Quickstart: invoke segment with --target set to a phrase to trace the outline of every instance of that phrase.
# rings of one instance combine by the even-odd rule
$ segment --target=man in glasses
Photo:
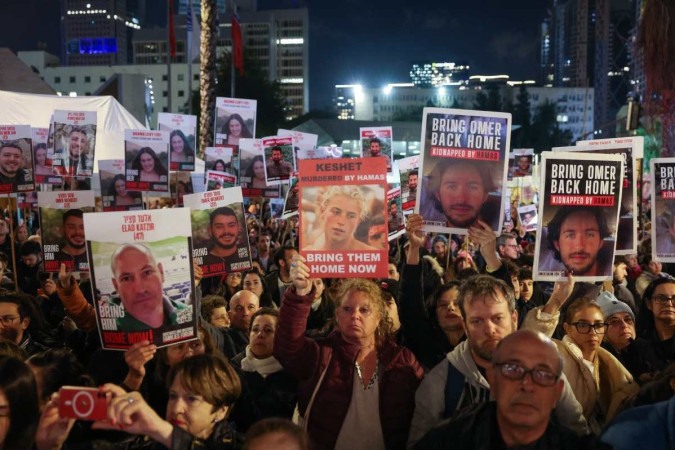
[[[517,447],[548,448],[553,442],[558,449],[590,448],[590,438],[580,438],[571,430],[551,420],[551,413],[560,399],[564,388],[564,383],[561,379],[563,363],[554,343],[543,334],[525,330],[521,330],[508,335],[498,343],[493,353],[491,364],[486,371],[494,401],[487,402],[470,413],[463,415],[428,433],[416,448],[437,449],[512,448]]]
[[[505,233],[498,236],[496,244],[499,255],[501,260],[507,259],[515,262],[519,259],[521,247],[518,244],[515,235],[511,233]]]
[[[458,297],[459,306],[467,339],[456,346],[454,350],[448,354],[446,359],[432,369],[422,382],[416,394],[416,407],[411,427],[409,443],[414,443],[445,419],[450,418],[467,409],[490,399],[491,387],[486,375],[493,365],[495,350],[500,341],[516,331],[517,315],[513,291],[504,281],[488,275],[479,275],[468,279],[460,286]],[[567,383],[556,408],[556,415],[560,423],[569,427],[581,434],[586,434],[588,430],[579,404],[575,399]],[[572,288],[555,290],[551,297],[564,302]]]

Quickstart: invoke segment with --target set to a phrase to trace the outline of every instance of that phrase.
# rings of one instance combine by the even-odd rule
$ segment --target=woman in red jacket
[[[324,339],[315,340],[305,337],[305,327],[314,297],[308,269],[301,256],[296,256],[291,265],[292,288],[287,289],[282,304],[274,342],[274,357],[299,380],[298,411],[304,426],[317,449],[405,449],[414,406],[414,395],[424,373],[412,352],[392,341],[391,322],[386,313],[386,305],[379,287],[371,281],[360,279],[344,279],[337,292],[336,329]]]

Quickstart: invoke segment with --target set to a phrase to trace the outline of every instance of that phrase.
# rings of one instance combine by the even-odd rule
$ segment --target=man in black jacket
[[[276,251],[274,255],[274,263],[280,270],[272,272],[265,277],[266,284],[273,301],[279,307],[286,288],[290,286],[292,281],[290,277],[290,265],[293,258],[298,252],[294,247],[288,246],[283,246]]]

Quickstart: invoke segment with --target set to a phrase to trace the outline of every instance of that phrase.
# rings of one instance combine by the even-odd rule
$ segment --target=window
[[[61,83],[61,77],[58,77],[58,76],[54,78],[54,83],[56,84]]]
[[[185,74],[178,74],[177,76],[177,80],[180,81],[184,81],[185,76],[183,75]]]
[[[69,78],[69,82],[71,83],[75,83],[76,81],[76,77],[74,76],[70,76]]]
[[[91,77],[89,76],[85,76],[84,80],[86,84],[87,83],[90,83],[91,81]]]
[[[168,76],[166,75],[162,75],[162,81],[168,81]]]
[[[103,75],[101,75],[99,79],[101,81],[99,82],[104,82],[106,81],[106,77]]]
[[[164,98],[167,98],[168,96],[168,91],[163,91],[162,95],[163,95]]]
[[[179,90],[178,93],[178,97],[184,97],[185,95],[185,94],[184,90]]]
[[[195,81],[199,81],[200,79],[200,75],[198,74],[194,74],[193,76],[193,80]]]

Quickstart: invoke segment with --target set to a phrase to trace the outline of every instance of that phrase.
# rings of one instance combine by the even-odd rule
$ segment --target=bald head
[[[114,251],[111,257],[111,269],[113,276],[117,276],[117,273],[120,266],[120,261],[123,261],[128,254],[132,254],[139,252],[147,257],[147,261],[151,264],[155,266],[157,265],[156,261],[152,252],[146,245],[138,243],[123,244]]]
[[[540,365],[545,365],[554,373],[558,375],[562,373],[563,364],[562,359],[555,344],[550,338],[539,332],[528,330],[518,330],[502,339],[498,344],[493,354],[493,361],[498,364],[504,361],[513,359],[516,355],[525,354],[541,361]]]
[[[229,305],[229,314],[232,327],[237,328],[248,333],[251,317],[260,308],[258,296],[249,290],[241,290],[234,294],[231,299]]]

